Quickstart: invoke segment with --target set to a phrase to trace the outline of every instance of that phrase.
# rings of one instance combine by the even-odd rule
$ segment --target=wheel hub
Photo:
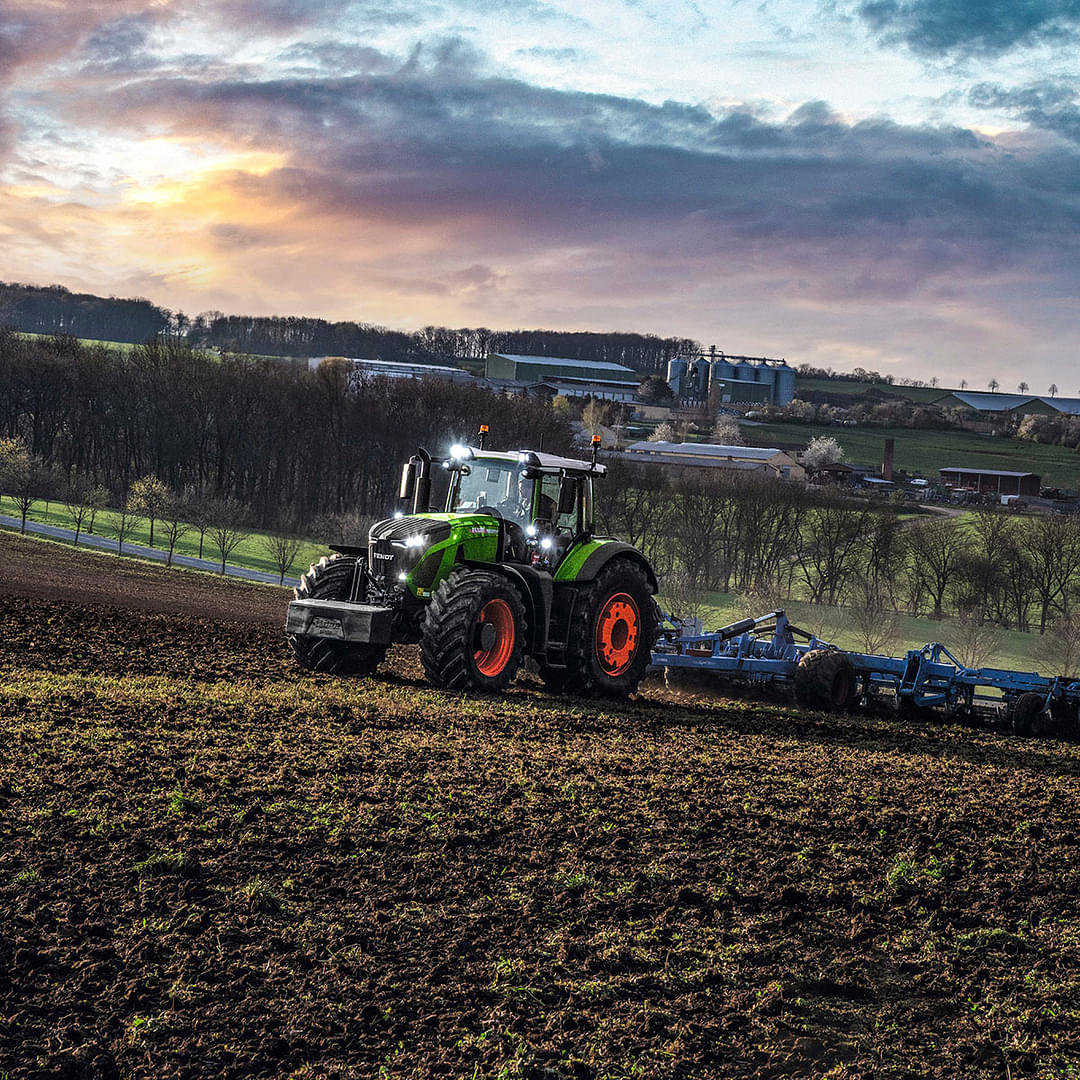
[[[611,676],[620,675],[628,669],[636,655],[639,636],[639,613],[634,599],[628,593],[619,593],[610,597],[602,607],[597,620],[595,640],[596,656],[605,672]]]

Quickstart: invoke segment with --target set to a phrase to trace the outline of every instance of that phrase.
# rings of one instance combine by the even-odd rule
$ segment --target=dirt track
[[[1023,744],[988,732],[854,716],[826,717],[743,701],[676,702],[659,686],[620,706],[545,698],[527,679],[501,698],[463,698],[426,689],[411,650],[395,650],[389,670],[377,679],[329,680],[297,673],[280,636],[283,593],[0,537],[5,619],[0,658],[0,1069],[15,1077],[633,1077],[1005,1077],[1062,1080],[1080,1071],[1080,831],[1076,823],[1080,752],[1068,743]]]

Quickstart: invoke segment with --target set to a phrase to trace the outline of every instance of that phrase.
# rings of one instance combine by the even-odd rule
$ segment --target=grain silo
[[[668,361],[667,380],[677,402],[683,397],[686,386],[687,362],[686,358],[678,356]]]
[[[778,405],[785,405],[791,402],[794,397],[796,373],[784,360],[775,369],[773,402]]]

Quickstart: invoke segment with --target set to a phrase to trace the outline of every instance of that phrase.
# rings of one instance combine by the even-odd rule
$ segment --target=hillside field
[[[800,391],[813,392],[818,391],[855,397],[871,392],[879,392],[910,400],[917,403],[926,403],[934,401],[952,392],[949,388],[923,386],[919,387],[880,382],[876,383],[847,379],[796,375],[796,397]]]
[[[1080,750],[1060,741],[1023,742],[989,731],[870,715],[803,714],[788,705],[648,686],[630,703],[547,698],[527,676],[498,698],[443,694],[423,684],[414,649],[398,648],[375,679],[316,678],[295,669],[280,632],[286,591],[95,557],[2,534],[0,555],[6,626],[0,645],[0,1073],[11,1077],[448,1078],[1006,1077],[1059,1080],[1080,1071],[1080,833],[1076,821]]]
[[[878,466],[882,462],[885,439],[892,438],[895,442],[894,468],[936,480],[940,468],[954,466],[1010,471],[1029,471],[1041,474],[1043,484],[1076,490],[1080,485],[1080,454],[1065,447],[1036,444],[1027,440],[1011,439],[964,431],[942,431],[905,428],[874,428],[792,423],[764,423],[740,428],[748,445],[767,446],[780,444],[804,447],[816,436],[833,436],[845,451],[845,461]]]

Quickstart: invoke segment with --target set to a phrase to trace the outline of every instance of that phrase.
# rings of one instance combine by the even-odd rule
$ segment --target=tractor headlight
[[[416,534],[406,538],[403,545],[408,549],[417,549],[426,546],[430,538],[425,535]]]

